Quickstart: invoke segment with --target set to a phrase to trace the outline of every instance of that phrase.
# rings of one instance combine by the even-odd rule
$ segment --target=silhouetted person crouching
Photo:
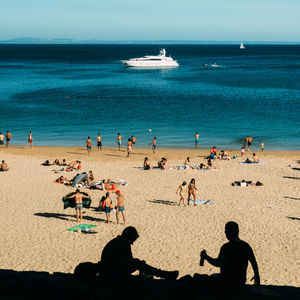
[[[224,244],[221,248],[218,258],[213,258],[208,255],[205,250],[202,251],[200,256],[202,261],[206,260],[212,265],[216,267],[220,267],[221,272],[217,280],[217,283],[224,287],[234,287],[243,286],[246,282],[246,276],[248,261],[250,261],[254,272],[254,277],[250,280],[254,280],[255,284],[260,284],[260,279],[258,267],[253,251],[249,244],[239,239],[239,228],[237,223],[231,221],[226,224],[225,228],[225,232],[226,236],[229,241],[228,243]]]
[[[139,236],[136,229],[130,226],[124,229],[121,235],[111,240],[104,248],[102,253],[101,260],[98,264],[100,268],[100,275],[107,279],[112,280],[117,280],[126,279],[130,278],[132,273],[138,270],[142,274],[147,274],[167,279],[176,279],[178,276],[178,271],[164,271],[150,266],[144,261],[137,259],[133,258],[131,246],[136,240]]]

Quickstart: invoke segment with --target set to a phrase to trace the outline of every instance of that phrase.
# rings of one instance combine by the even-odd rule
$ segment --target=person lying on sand
[[[71,185],[70,181],[66,178],[64,176],[60,176],[55,182],[60,184]]]
[[[60,165],[60,163],[58,159],[55,159],[53,163],[53,165],[61,166]]]
[[[227,151],[221,150],[221,152],[218,156],[219,159],[224,160],[231,160],[231,159]]]
[[[3,159],[2,162],[0,166],[0,171],[8,171],[9,169],[7,164]]]
[[[41,165],[46,166],[50,166],[54,164],[51,164],[49,160],[46,160],[46,161],[41,164]]]
[[[151,163],[150,165],[150,161],[148,157],[145,157],[143,166],[144,168],[144,170],[148,170],[152,168]]]
[[[110,191],[115,191],[117,189],[117,185],[113,184],[110,179],[105,179],[107,180],[103,180],[102,185],[103,190]]]
[[[199,168],[202,169],[207,169],[207,166],[205,164],[201,163],[200,162]]]
[[[232,186],[263,186],[263,184],[259,181],[247,181],[244,180],[240,181],[236,181],[232,183]]]
[[[67,166],[66,159],[63,159],[60,165],[63,166]]]

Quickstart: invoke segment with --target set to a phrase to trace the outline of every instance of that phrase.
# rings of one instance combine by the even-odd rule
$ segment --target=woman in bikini
[[[183,181],[183,182],[178,188],[176,192],[177,195],[179,191],[180,196],[180,200],[179,201],[178,206],[180,206],[181,202],[185,205],[183,206],[186,206],[184,202],[184,196],[187,191],[186,185],[186,181]]]
[[[194,202],[194,206],[196,206],[196,195],[195,190],[197,190],[197,188],[195,186],[195,180],[196,179],[192,178],[188,186],[188,198],[187,202],[188,206],[191,198],[191,195],[193,195]]]
[[[148,157],[145,157],[144,164],[143,163],[144,170],[150,170],[151,168],[151,166],[150,161]]]
[[[28,138],[28,142],[25,146],[25,148],[29,145],[31,145],[31,148],[33,148],[33,144],[32,131],[30,131]]]

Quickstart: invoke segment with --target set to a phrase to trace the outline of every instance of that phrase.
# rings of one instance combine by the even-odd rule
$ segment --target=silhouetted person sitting
[[[221,286],[226,287],[234,287],[243,286],[246,282],[246,273],[249,260],[254,272],[254,277],[250,280],[254,280],[255,284],[260,284],[260,279],[258,267],[253,251],[249,244],[239,239],[239,228],[237,223],[231,221],[226,224],[225,228],[225,232],[226,236],[229,241],[228,243],[224,244],[221,248],[218,258],[213,258],[208,255],[204,249],[201,253],[201,259],[206,260],[211,264],[216,267],[220,267],[221,272],[218,278],[218,282]]]
[[[139,236],[136,229],[130,226],[124,229],[121,235],[111,240],[107,244],[104,248],[101,256],[101,260],[98,264],[100,268],[100,275],[110,280],[116,280],[129,279],[132,273],[136,271],[140,271],[140,276],[143,273],[167,279],[176,279],[178,276],[178,271],[164,271],[150,266],[144,261],[137,259],[133,258],[131,248],[131,246],[136,240]]]

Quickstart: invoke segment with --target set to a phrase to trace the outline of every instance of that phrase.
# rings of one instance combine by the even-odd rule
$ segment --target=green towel
[[[76,231],[78,230],[83,231],[87,228],[90,229],[94,227],[96,227],[96,225],[82,224],[78,224],[80,225],[77,225],[71,228],[67,229],[69,231]]]

